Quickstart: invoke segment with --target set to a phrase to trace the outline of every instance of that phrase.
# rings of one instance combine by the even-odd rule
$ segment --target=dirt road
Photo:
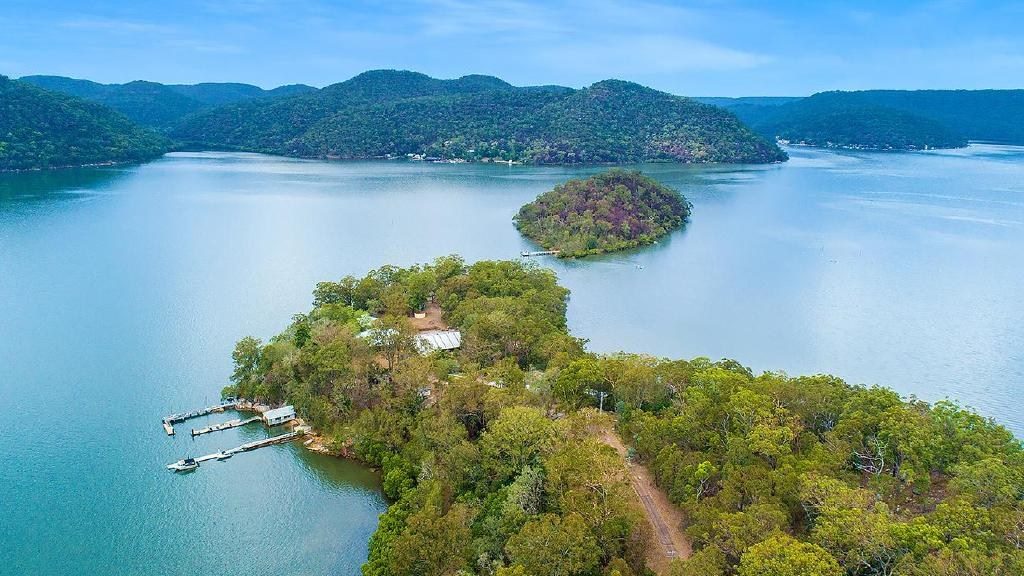
[[[667,496],[656,486],[650,473],[644,466],[636,463],[627,463],[631,482],[646,515],[653,529],[658,543],[648,553],[648,567],[660,574],[665,574],[671,560],[688,558],[692,552],[691,544],[682,530],[683,513],[668,500]],[[614,432],[606,429],[599,434],[602,441],[613,448],[625,459],[627,453],[626,447]]]

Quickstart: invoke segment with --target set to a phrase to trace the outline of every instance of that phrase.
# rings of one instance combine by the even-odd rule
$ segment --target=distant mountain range
[[[169,140],[133,123],[122,115],[100,104],[45,90],[0,75],[0,170],[21,170],[142,161],[160,156],[168,149]]]
[[[625,81],[606,80],[581,89],[553,86],[517,87],[491,76],[471,75],[447,81],[408,71],[376,70],[321,89],[299,84],[267,90],[238,82],[171,85],[142,81],[110,85],[56,76],[29,76],[16,81],[0,78],[0,169],[25,169],[144,160],[170,149],[210,149],[251,151],[300,157],[350,159],[406,157],[447,161],[510,161],[541,164],[680,162],[766,163],[787,159],[774,139],[812,146],[890,150],[958,147],[973,139],[1024,145],[1024,90],[825,92],[805,97],[684,98]]]
[[[268,90],[252,85],[236,83],[204,83],[192,85],[168,85],[140,80],[122,84],[102,84],[90,81],[57,76],[37,76],[24,76],[18,80],[49,90],[97,102],[116,110],[138,124],[160,130],[168,130],[190,114],[245,100],[256,99],[270,99],[317,91],[314,87],[303,85],[290,85]]]
[[[369,158],[410,156],[457,160],[508,160],[535,163],[617,163],[650,161],[763,163],[784,160],[787,156],[773,143],[752,132],[732,114],[723,109],[623,81],[607,80],[580,90],[554,86],[516,87],[491,76],[467,76],[452,80],[440,80],[414,72],[381,70],[368,72],[315,92],[278,100],[248,100],[189,117],[170,134],[188,147],[244,150],[313,158]]]
[[[872,90],[851,92],[822,92],[806,98],[705,98],[700,100],[729,109],[763,136],[781,138],[790,142],[818,146],[897,150],[960,147],[970,139],[1024,145],[1024,90],[924,90],[918,91]]]

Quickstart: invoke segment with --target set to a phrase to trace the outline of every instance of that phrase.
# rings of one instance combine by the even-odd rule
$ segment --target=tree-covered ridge
[[[583,179],[573,179],[557,186],[521,208],[515,219],[516,226],[524,234],[548,250],[559,250],[559,256],[576,257],[613,251],[649,244],[679,227],[689,218],[691,204],[676,191],[637,171],[614,169]]]
[[[868,90],[849,92],[836,91],[819,93],[807,98],[703,98],[699,100],[727,108],[759,132],[769,137],[780,136],[791,140],[826,145],[830,142],[843,146],[884,149],[920,149],[924,147],[956,147],[965,145],[967,139],[1024,145],[1024,90]]]
[[[660,161],[701,162],[769,162],[785,160],[785,153],[721,109],[626,82],[606,81],[581,90],[557,87],[515,87],[493,77],[468,76],[453,80],[439,80],[417,73],[382,70],[368,72],[314,93],[276,101],[248,101],[201,114],[184,123],[173,135],[189,146],[227,148],[306,157],[335,158],[397,157],[416,154],[444,159],[483,160],[510,160],[535,163],[583,163]]]
[[[876,104],[852,102],[836,93],[827,93],[775,107],[760,120],[754,123],[755,128],[763,133],[792,143],[821,147],[884,150],[913,150],[962,147],[967,145],[966,139],[939,121],[907,111]]]
[[[315,91],[312,87],[300,85],[284,86],[271,90],[265,90],[253,85],[234,83],[204,83],[192,85],[169,85],[146,81],[135,81],[123,84],[103,84],[91,81],[57,76],[25,76],[19,80],[46,89],[100,103],[121,113],[133,121],[141,125],[166,131],[172,128],[186,116],[219,106],[250,99],[283,97]]]
[[[100,105],[61,94],[51,92],[0,76],[0,170],[40,169],[149,160],[166,152],[168,142],[156,134],[135,125],[125,117]]]
[[[757,376],[735,363],[715,364],[699,359],[685,366],[685,383],[655,397],[644,406],[624,405],[618,422],[671,498],[685,510],[697,553],[673,573],[706,576],[733,574],[892,576],[1024,574],[1024,453],[1019,442],[1004,428],[946,401],[931,406],[913,399],[906,401],[889,389],[851,386],[832,376],[792,377],[773,372]]]
[[[686,527],[698,552],[670,568],[674,575],[807,576],[901,576],[1018,575],[1024,568],[1024,458],[1020,442],[1002,427],[946,401],[931,406],[884,389],[851,386],[832,376],[789,377],[778,372],[756,375],[735,361],[671,360],[633,354],[595,355],[567,332],[565,314],[568,295],[550,271],[519,262],[479,262],[468,266],[457,257],[444,257],[427,266],[380,268],[363,277],[318,284],[313,308],[267,344],[248,337],[236,346],[233,385],[224,392],[273,402],[287,401],[339,447],[382,470],[384,490],[393,501],[372,538],[364,575],[448,574],[605,576],[645,574],[644,558],[655,546],[616,452],[598,442],[596,433],[612,418],[667,493],[686,513]],[[440,304],[446,321],[463,332],[462,349],[420,356],[414,349],[408,315],[429,301]],[[600,397],[608,414],[596,411]]]

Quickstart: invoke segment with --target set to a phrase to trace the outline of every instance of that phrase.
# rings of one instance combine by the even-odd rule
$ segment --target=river
[[[190,440],[187,429],[226,419],[223,414],[179,425],[179,435],[169,439],[160,428],[160,416],[213,403],[229,375],[232,344],[245,334],[268,338],[310,305],[313,284],[389,263],[405,265],[456,252],[468,259],[513,258],[530,246],[510,224],[519,206],[568,177],[598,169],[396,162],[316,162],[248,154],[178,153],[141,166],[0,175],[0,574],[357,574],[384,502],[375,474],[354,464],[309,454],[297,446],[277,446],[210,463],[190,475],[173,475],[163,465],[187,455],[200,455],[266,435],[258,424]],[[1023,434],[1024,418],[1015,407],[1024,385],[1024,148],[977,144],[961,150],[906,154],[790,149],[790,163],[765,166],[643,166],[644,171],[683,192],[694,204],[692,222],[654,247],[572,262],[541,258],[572,291],[568,317],[573,331],[599,352],[626,350],[676,357],[729,356],[759,370],[783,370],[791,374],[829,372],[856,383],[879,384],[932,401],[948,397],[972,407]]]

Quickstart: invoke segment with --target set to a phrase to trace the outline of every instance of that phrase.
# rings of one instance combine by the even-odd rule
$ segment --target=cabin
[[[268,426],[274,426],[286,423],[296,418],[296,414],[293,406],[289,405],[284,407],[268,410],[263,413],[263,421]]]

